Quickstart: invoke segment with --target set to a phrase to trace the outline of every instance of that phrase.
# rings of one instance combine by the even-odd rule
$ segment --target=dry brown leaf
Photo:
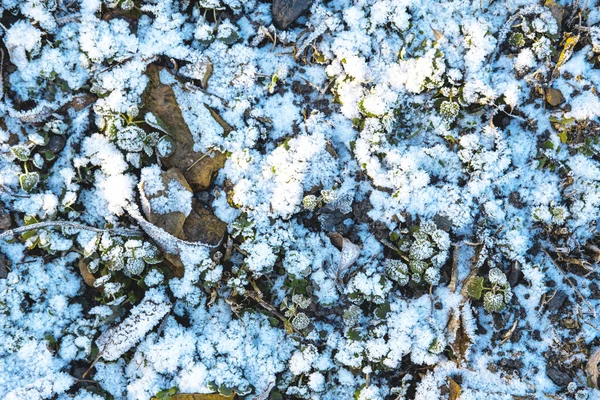
[[[445,35],[441,32],[440,31],[433,28],[432,28],[436,41],[440,41],[441,39],[445,37]]]
[[[598,388],[598,377],[600,373],[598,369],[598,365],[600,362],[600,349],[598,349],[593,353],[591,354],[587,362],[586,367],[586,372],[588,381],[592,386],[594,388]]]
[[[208,110],[217,123],[222,127],[224,131],[224,135],[226,136],[235,129],[225,121],[213,108],[205,104],[205,106]]]
[[[467,353],[472,343],[472,339],[471,338],[466,331],[463,317],[462,314],[457,317],[453,317],[453,321],[455,321],[456,330],[454,340],[450,342],[450,346],[455,354],[458,366],[465,364],[466,360]]]
[[[86,284],[87,285],[93,288],[95,287],[94,284],[96,280],[94,276],[89,270],[88,266],[89,262],[85,261],[85,258],[81,257],[79,261],[78,265],[81,275],[83,279]]]

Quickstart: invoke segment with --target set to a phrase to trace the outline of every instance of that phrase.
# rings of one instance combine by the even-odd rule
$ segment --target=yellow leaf
[[[577,44],[579,40],[580,36],[571,34],[566,32],[565,36],[564,45],[559,57],[552,75],[552,78],[555,79],[559,76],[559,69],[569,60],[573,53],[574,48]]]
[[[170,400],[233,400],[235,397],[235,393],[229,396],[223,396],[217,393],[215,394],[176,394],[169,397]],[[151,400],[159,400],[155,397],[152,397]]]
[[[448,382],[450,394],[449,392],[449,400],[457,400],[459,397],[461,392],[461,388],[459,384],[454,381],[451,377],[448,377]]]

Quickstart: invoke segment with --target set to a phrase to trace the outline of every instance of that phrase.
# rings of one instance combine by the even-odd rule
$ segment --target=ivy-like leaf
[[[467,290],[470,297],[476,300],[480,299],[482,295],[484,283],[484,281],[483,277],[476,276],[471,282],[470,282]]]
[[[19,178],[20,184],[23,190],[27,192],[31,192],[38,184],[40,179],[39,174],[36,172],[31,172],[29,173],[21,174]]]
[[[23,145],[16,145],[11,148],[11,152],[13,153],[15,157],[21,161],[26,161],[30,158],[31,153],[30,149],[27,146]]]

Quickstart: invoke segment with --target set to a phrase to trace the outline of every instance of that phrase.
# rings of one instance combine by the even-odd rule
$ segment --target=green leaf
[[[361,335],[358,331],[354,329],[350,329],[348,332],[348,339],[355,341],[358,341],[362,339]]]
[[[232,396],[234,394],[232,389],[229,388],[223,385],[222,384],[219,388],[219,394],[226,397]]]
[[[548,140],[544,142],[542,146],[545,149],[554,149],[554,145],[552,141],[550,140]]]
[[[467,290],[470,297],[476,300],[478,300],[481,298],[484,287],[484,281],[483,277],[476,276],[471,282],[470,282],[468,287]]]
[[[376,316],[381,319],[384,319],[389,312],[391,311],[390,304],[390,303],[386,301],[385,303],[378,307],[375,311]]]
[[[21,161],[26,161],[29,159],[31,152],[29,148],[27,146],[23,145],[16,145],[11,148],[11,152],[15,155],[15,157]]]
[[[566,131],[563,131],[558,134],[558,135],[561,141],[561,143],[567,143],[568,139],[568,135]]]
[[[56,157],[54,153],[50,150],[45,150],[44,154],[44,158],[48,161],[51,161],[55,159]]]
[[[21,174],[19,178],[20,184],[23,190],[27,192],[31,192],[38,184],[40,179],[39,176],[40,175],[36,172],[33,172],[29,173]]]

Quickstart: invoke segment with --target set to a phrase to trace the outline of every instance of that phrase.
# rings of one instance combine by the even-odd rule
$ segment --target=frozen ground
[[[270,2],[251,0],[0,0],[2,91],[0,95],[0,330],[0,399],[169,399],[173,393],[222,394],[226,399],[599,399],[600,294],[598,266],[600,259],[600,5],[597,0],[316,0],[308,11],[284,31],[273,26]]]

